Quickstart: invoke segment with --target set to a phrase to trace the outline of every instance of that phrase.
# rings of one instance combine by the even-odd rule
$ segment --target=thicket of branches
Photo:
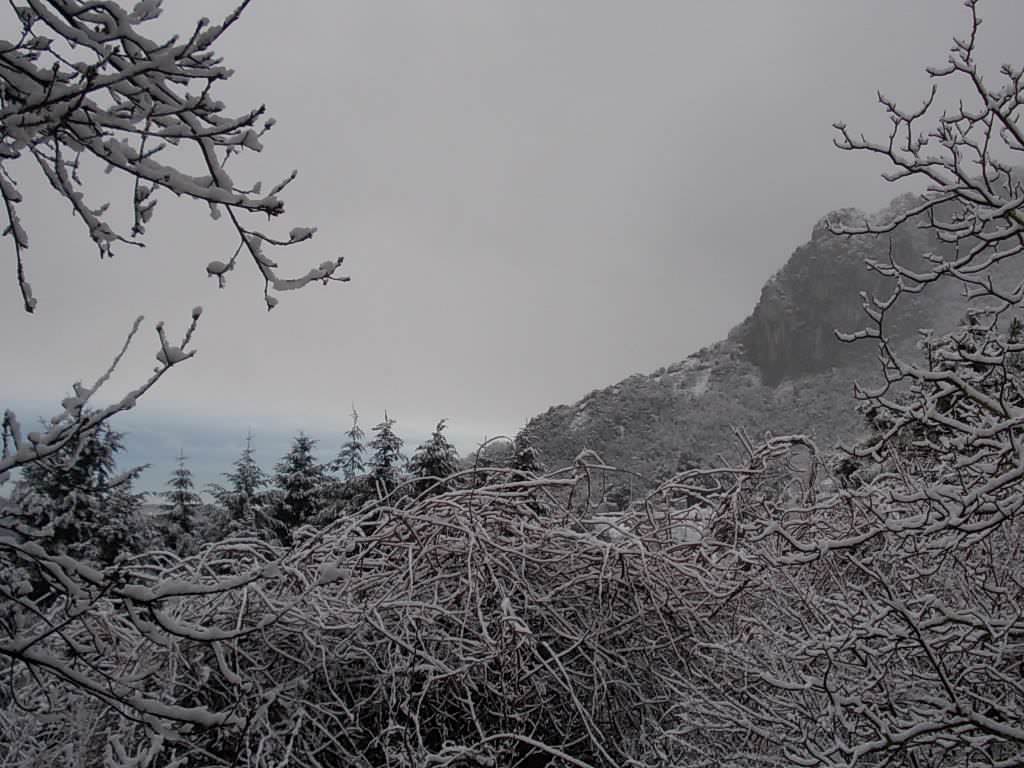
[[[64,621],[44,645],[53,654],[65,656],[74,642],[80,664],[110,675],[148,701],[204,710],[144,707],[136,712],[82,703],[80,685],[44,685],[24,666],[14,680],[23,706],[59,712],[75,703],[77,732],[38,726],[39,715],[8,707],[8,733],[24,735],[15,755],[41,761],[70,749],[83,766],[104,756],[90,738],[111,737],[108,759],[152,753],[159,763],[180,758],[185,764],[304,765],[513,765],[530,757],[560,757],[565,764],[625,765],[635,755],[655,760],[662,735],[657,724],[684,683],[688,645],[687,595],[699,592],[687,576],[689,567],[649,541],[630,535],[603,542],[581,525],[566,501],[578,482],[571,478],[528,479],[512,471],[503,482],[430,496],[404,509],[382,505],[323,528],[300,528],[289,552],[252,539],[233,539],[209,546],[193,557],[123,564],[121,577],[135,586],[126,594],[78,575],[66,577],[93,599],[88,611],[75,613],[83,595],[62,597],[49,615]],[[178,729],[153,732],[153,724],[177,721]]]
[[[687,717],[710,728],[761,738],[755,762],[839,766],[862,764],[1009,766],[1024,762],[1024,647],[1022,538],[1024,386],[1020,310],[1024,292],[1019,260],[1024,246],[1024,187],[1015,159],[1024,146],[1018,122],[1022,103],[1022,69],[1005,65],[994,87],[975,61],[981,21],[971,0],[969,35],[955,41],[946,64],[928,70],[937,85],[921,107],[906,111],[880,94],[893,128],[888,139],[876,143],[837,123],[839,148],[881,155],[892,165],[891,180],[919,179],[926,188],[916,205],[886,221],[833,222],[834,232],[882,239],[906,222],[931,230],[941,245],[914,270],[893,260],[868,263],[892,286],[889,295],[863,297],[869,326],[844,337],[851,342],[876,343],[886,383],[876,391],[856,390],[872,430],[839,465],[839,474],[825,492],[809,479],[792,499],[760,488],[768,476],[761,471],[737,484],[731,516],[720,514],[714,538],[748,568],[728,609],[736,625],[706,647],[713,667],[730,671],[718,682],[712,675]],[[902,357],[889,341],[887,320],[905,294],[929,293],[952,281],[962,289],[966,311],[960,327],[942,337],[923,331],[917,358]],[[952,109],[939,113],[938,85],[957,80],[971,95]]]

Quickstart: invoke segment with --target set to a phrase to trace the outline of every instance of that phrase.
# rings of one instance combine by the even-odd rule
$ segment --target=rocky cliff
[[[868,215],[848,208],[825,217],[813,228],[809,242],[799,246],[779,272],[766,284],[752,313],[723,340],[676,363],[646,375],[634,375],[614,385],[593,391],[575,404],[556,406],[531,420],[526,429],[549,466],[568,465],[582,449],[593,449],[609,464],[633,470],[652,480],[683,465],[738,459],[740,447],[731,428],[741,428],[755,438],[767,431],[777,434],[799,432],[810,434],[826,449],[854,436],[862,424],[851,395],[853,381],[869,382],[877,377],[876,347],[870,342],[842,343],[834,330],[853,330],[866,325],[859,292],[886,295],[888,279],[864,266],[867,259],[886,261],[891,257],[908,266],[920,266],[923,254],[942,247],[912,222],[885,236],[838,237],[830,232],[825,221],[863,222]],[[956,296],[931,292],[902,298],[886,324],[886,333],[902,347],[912,348],[918,327],[947,328],[957,319]],[[913,203],[903,196],[870,218],[881,220]]]

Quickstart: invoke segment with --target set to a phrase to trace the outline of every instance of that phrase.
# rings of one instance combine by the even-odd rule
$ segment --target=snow
[[[170,346],[158,351],[156,355],[156,359],[163,364],[168,366],[176,364],[188,358],[190,354],[183,351],[180,347],[174,346]]]
[[[235,264],[234,260],[227,263],[218,260],[214,260],[209,262],[206,268],[208,276],[216,277],[218,281],[218,287],[224,288],[226,284],[226,274],[230,271],[234,269]]]
[[[710,385],[711,371],[709,367],[700,372],[689,382],[688,389],[691,396],[698,398],[707,393]]]
[[[335,565],[324,564],[321,567],[316,580],[316,586],[324,586],[335,582],[345,578],[348,574],[347,569]]]
[[[586,406],[584,405],[579,407],[568,425],[571,431],[578,431],[586,427],[592,420],[592,415],[586,410]]]
[[[279,563],[275,562],[268,564],[261,569],[260,574],[261,578],[268,579],[275,579],[280,578],[284,575]]]

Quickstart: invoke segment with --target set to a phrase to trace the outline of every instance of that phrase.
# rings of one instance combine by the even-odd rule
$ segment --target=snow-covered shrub
[[[711,533],[703,542],[708,562],[720,569],[719,588],[732,591],[697,648],[696,685],[683,703],[695,728],[691,754],[744,765],[805,765],[1010,766],[1024,762],[1024,519],[1024,378],[1020,316],[1024,298],[1024,178],[1007,159],[1024,150],[1024,136],[1018,128],[1024,85],[1021,69],[1003,66],[1001,85],[993,88],[975,61],[980,25],[974,0],[967,1],[972,20],[970,35],[955,42],[946,65],[928,70],[938,83],[954,79],[966,85],[969,97],[934,119],[932,129],[918,127],[935,111],[937,89],[921,108],[906,112],[882,96],[893,126],[890,137],[876,143],[837,124],[840,148],[880,155],[892,164],[891,180],[909,177],[925,181],[926,192],[877,221],[830,221],[833,232],[885,238],[906,223],[917,224],[944,245],[941,253],[915,254],[914,265],[895,259],[867,264],[892,285],[891,295],[862,297],[869,327],[843,338],[878,348],[883,386],[856,389],[874,433],[852,449],[839,477],[779,491],[777,478],[796,477],[790,441],[773,440],[751,451],[752,462],[715,496]],[[948,333],[923,332],[918,356],[910,356],[890,344],[887,330],[906,298],[920,299],[953,286],[966,297],[965,321]],[[815,458],[818,476],[826,476],[829,464]]]
[[[568,497],[579,490],[575,478],[527,478],[510,472],[511,481],[428,496],[398,508],[383,506],[365,511],[373,526],[351,515],[323,530],[299,528],[289,551],[245,538],[218,542],[183,560],[167,553],[161,562],[135,561],[124,566],[125,587],[90,590],[91,610],[72,620],[73,600],[52,610],[42,627],[68,620],[72,638],[55,633],[42,644],[60,664],[111,676],[148,704],[129,717],[94,712],[104,731],[128,756],[155,750],[141,765],[362,765],[366,766],[511,765],[526,757],[555,764],[617,766],[674,750],[671,729],[682,725],[673,714],[686,680],[698,603],[704,599],[697,570],[633,534],[604,542],[581,526]],[[61,749],[74,764],[100,765],[106,757],[94,741],[66,739],[40,718],[28,722],[14,714],[24,761]],[[38,707],[85,711],[83,686],[58,678],[41,687],[26,666],[17,667],[14,692]]]

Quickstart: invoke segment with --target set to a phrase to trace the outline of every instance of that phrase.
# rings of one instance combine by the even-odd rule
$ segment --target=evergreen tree
[[[290,450],[275,467],[274,485],[277,492],[273,507],[273,526],[282,542],[288,546],[291,542],[291,531],[312,519],[323,507],[331,485],[327,467],[320,463],[313,454],[317,441],[300,432],[294,439]]]
[[[443,433],[446,425],[444,420],[440,420],[429,440],[418,447],[409,463],[409,469],[412,475],[419,480],[417,489],[420,494],[429,491],[435,493],[442,493],[450,488],[449,478],[458,471],[458,455],[456,449],[452,446]]]
[[[512,450],[511,468],[527,474],[540,474],[544,472],[544,467],[539,458],[539,454],[532,444],[525,427],[516,434],[513,441]]]
[[[333,465],[335,469],[341,471],[344,480],[347,484],[365,472],[364,454],[365,448],[365,434],[358,424],[358,412],[353,408],[352,413],[352,427],[345,433],[347,438],[340,450],[338,456]]]
[[[373,454],[369,462],[370,471],[369,476],[371,481],[381,495],[385,496],[395,489],[399,483],[402,466],[406,460],[401,451],[404,441],[394,433],[393,426],[396,422],[385,413],[384,421],[372,428],[375,435],[368,445]]]
[[[104,423],[70,442],[55,454],[26,466],[23,473],[23,483],[27,491],[19,495],[19,506],[25,523],[38,534],[34,537],[49,550],[102,565],[112,564],[120,554],[141,552],[148,543],[141,517],[142,495],[133,492],[132,483],[146,467],[138,467],[119,474],[116,465],[116,454],[123,450],[122,435]]]
[[[268,527],[266,513],[269,497],[267,489],[270,479],[253,458],[252,435],[250,431],[246,439],[246,446],[233,464],[233,471],[222,475],[227,479],[227,487],[217,484],[210,485],[210,492],[225,514],[215,521],[207,535],[208,541],[231,535],[236,535],[242,531]]]
[[[191,470],[187,467],[184,452],[180,451],[177,461],[177,465],[167,483],[167,489],[159,495],[165,500],[161,507],[164,512],[163,531],[167,545],[180,553],[185,554],[193,550],[195,545],[196,514],[202,504],[200,496],[195,492]]]

